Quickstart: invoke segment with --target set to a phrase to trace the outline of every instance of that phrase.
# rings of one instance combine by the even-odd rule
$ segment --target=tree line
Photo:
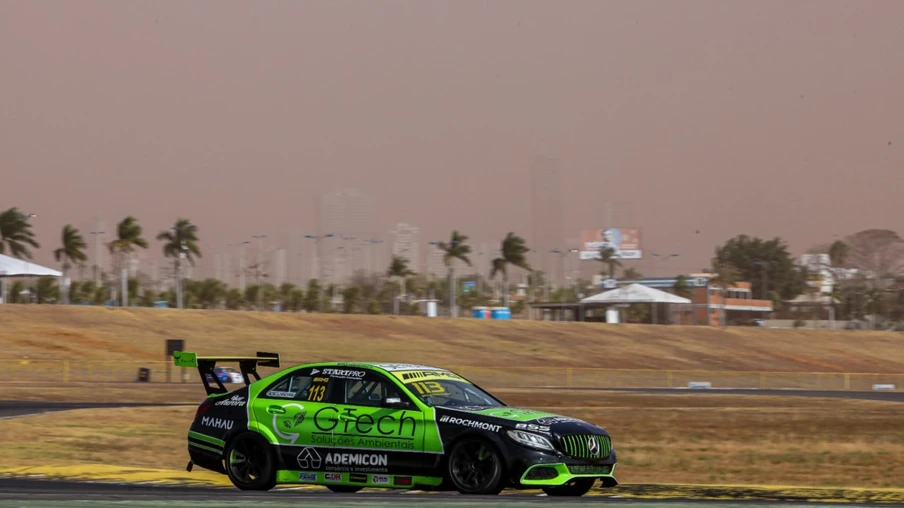
[[[499,243],[499,255],[492,260],[488,274],[455,274],[456,261],[472,268],[470,237],[453,229],[448,241],[436,242],[448,272],[443,280],[415,272],[405,257],[393,256],[384,273],[356,272],[348,283],[338,286],[311,279],[303,288],[287,282],[277,287],[262,280],[268,278],[262,266],[252,265],[245,269],[258,281],[240,290],[215,279],[183,281],[182,270],[202,256],[197,226],[185,218],[178,218],[171,227],[156,234],[164,257],[173,261],[176,288],[159,292],[141,285],[138,279],[128,277],[126,265],[137,250],[151,247],[137,218],[128,215],[117,224],[114,238],[105,244],[113,259],[113,275],[101,273],[101,284],[80,279],[61,291],[53,277],[36,281],[34,299],[39,303],[122,304],[151,306],[163,300],[173,307],[245,309],[269,309],[274,302],[287,311],[386,313],[418,313],[420,308],[409,303],[414,300],[435,299],[453,315],[472,306],[499,305],[512,308],[513,314],[523,311],[525,301],[575,301],[581,293],[594,291],[586,279],[552,288],[544,272],[533,269],[526,259],[530,250],[523,238],[511,231]],[[789,307],[788,302],[803,294],[821,298],[835,313],[836,319],[862,320],[875,315],[889,322],[904,320],[904,291],[898,280],[904,272],[904,239],[891,230],[869,229],[809,249],[809,254],[822,254],[826,261],[802,267],[793,257],[786,242],[780,238],[766,240],[741,234],[716,247],[708,270],[715,285],[730,287],[740,281],[751,282],[754,297],[771,300],[778,313]],[[29,260],[40,245],[31,229],[30,217],[14,207],[0,213],[0,253]],[[64,225],[54,256],[66,278],[74,267],[83,267],[87,258],[85,237],[72,224]],[[617,257],[612,249],[603,248],[598,257],[601,275],[614,279],[620,270],[622,279],[641,279],[643,275]],[[527,294],[513,299],[509,275],[514,267],[527,273]],[[683,297],[692,294],[686,277],[680,276],[671,291]],[[24,286],[18,281],[8,290],[10,302],[19,301]],[[827,274],[833,279],[831,290],[823,293],[819,288],[819,276]],[[645,315],[637,308],[631,320],[643,322]],[[807,312],[821,311],[817,305]]]

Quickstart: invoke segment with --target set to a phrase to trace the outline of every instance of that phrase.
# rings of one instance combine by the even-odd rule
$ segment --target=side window
[[[376,373],[370,373],[362,379],[338,379],[334,382],[340,382],[344,387],[344,404],[377,407],[381,407],[385,398],[397,397],[410,402],[409,398],[393,383]]]
[[[262,396],[269,399],[279,399],[318,402],[328,400],[331,386],[330,382],[330,378],[310,374],[310,369],[303,370],[290,374],[278,381],[264,392]]]

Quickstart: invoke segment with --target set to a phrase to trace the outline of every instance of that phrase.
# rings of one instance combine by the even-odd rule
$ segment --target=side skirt
[[[436,487],[441,485],[443,478],[427,476],[396,475],[367,473],[332,472],[288,470],[279,470],[277,474],[277,484],[303,484],[327,486],[332,485],[349,486],[367,488],[412,489],[423,487]]]

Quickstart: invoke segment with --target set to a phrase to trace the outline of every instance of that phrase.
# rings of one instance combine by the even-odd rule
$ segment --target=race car
[[[234,486],[243,490],[269,490],[281,484],[320,484],[335,492],[351,493],[366,488],[453,490],[463,494],[496,495],[506,488],[541,489],[551,496],[583,496],[599,481],[602,488],[615,487],[616,454],[608,431],[592,423],[557,414],[511,407],[464,377],[446,369],[424,365],[376,363],[312,363],[286,368],[261,378],[257,367],[280,368],[279,354],[259,352],[253,357],[198,357],[195,352],[174,352],[175,366],[198,368],[208,396],[198,407],[187,436],[189,461],[187,471],[196,466],[227,475]],[[229,392],[212,372],[218,362],[238,362],[246,386]]]
[[[233,368],[225,367],[215,367],[212,374],[206,374],[208,381],[212,381],[214,376],[224,383],[236,384],[245,382],[242,374]]]

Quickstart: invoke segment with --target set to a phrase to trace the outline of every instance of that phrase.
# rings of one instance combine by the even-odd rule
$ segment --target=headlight
[[[516,442],[524,446],[536,449],[554,451],[554,448],[548,439],[542,436],[518,430],[507,430],[508,436]]]

